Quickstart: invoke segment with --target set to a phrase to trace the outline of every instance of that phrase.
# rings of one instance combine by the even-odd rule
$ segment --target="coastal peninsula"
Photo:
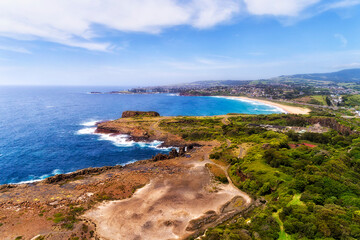
[[[154,113],[128,112],[120,119],[99,123],[96,132],[103,134],[129,134],[134,141],[162,140],[163,146],[175,148],[168,154],[159,154],[150,159],[126,165],[84,169],[73,173],[56,175],[42,181],[28,184],[4,185],[0,187],[0,235],[7,239],[192,239],[229,239],[229,235],[236,239],[276,239],[281,236],[310,237],[316,233],[319,237],[357,236],[358,209],[356,201],[359,197],[358,187],[352,183],[359,181],[356,175],[356,165],[346,165],[345,161],[356,161],[359,148],[357,142],[359,125],[354,119],[346,123],[335,117],[321,116],[319,112],[308,115],[281,114],[259,115],[233,114],[209,117],[161,117]],[[308,225],[299,225],[300,218],[306,218],[314,229],[308,232]],[[347,155],[347,159],[337,158],[339,151]],[[342,221],[343,227],[339,227],[331,221]],[[332,215],[332,220],[325,217],[325,213]],[[347,200],[335,202],[334,197]],[[327,225],[326,231],[321,227]]]

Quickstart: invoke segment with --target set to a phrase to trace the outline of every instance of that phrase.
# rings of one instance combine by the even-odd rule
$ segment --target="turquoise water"
[[[179,115],[200,116],[225,114],[230,112],[260,114],[276,113],[281,111],[270,106],[228,99],[211,97],[184,97],[166,94],[136,95],[104,94],[87,94],[91,91],[101,91],[122,90],[116,87],[0,87],[0,184],[39,180],[58,173],[65,173],[88,167],[96,167],[123,164],[138,160],[147,159],[160,152],[166,152],[170,150],[158,148],[161,142],[143,143],[136,143],[127,140],[127,136],[120,135],[116,136],[94,134],[94,124],[98,121],[116,119],[120,117],[123,111],[128,110],[157,111],[163,116],[175,116]]]

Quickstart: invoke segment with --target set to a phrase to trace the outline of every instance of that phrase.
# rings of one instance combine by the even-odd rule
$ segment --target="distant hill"
[[[275,79],[288,80],[297,80],[301,79],[310,80],[329,81],[340,82],[351,82],[360,81],[360,68],[356,68],[358,69],[348,69],[335,72],[327,73],[323,73],[303,74],[287,75],[281,76]]]
[[[339,83],[342,82],[360,82],[360,67],[355,69],[347,69],[335,72],[327,73],[318,73],[304,74],[284,75],[277,77],[267,79],[251,80],[210,80],[198,81],[189,83],[170,85],[166,87],[170,87],[197,88],[211,87],[224,86],[230,86],[245,85],[251,83],[273,83],[285,81],[292,81],[297,82],[305,80],[314,82],[319,81],[330,81]]]

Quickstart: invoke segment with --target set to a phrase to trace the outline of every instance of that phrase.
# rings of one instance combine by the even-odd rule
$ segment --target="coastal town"
[[[99,92],[90,92],[93,94],[100,94],[104,93],[109,94],[175,94],[181,96],[215,96],[238,97],[245,97],[249,100],[263,100],[270,104],[280,104],[284,106],[294,105],[299,106],[305,106],[311,109],[326,110],[330,113],[339,113],[346,118],[353,117],[360,117],[360,83],[352,78],[345,78],[340,81],[335,78],[328,77],[325,81],[323,75],[317,78],[306,76],[295,76],[283,76],[275,78],[249,81],[203,81],[185,84],[167,86],[145,87],[133,88],[121,91]],[[354,71],[359,69],[347,70],[341,71],[345,73]],[[357,70],[355,76],[359,76]]]

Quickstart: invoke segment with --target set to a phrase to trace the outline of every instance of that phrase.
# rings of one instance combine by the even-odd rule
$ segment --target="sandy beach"
[[[236,98],[240,100],[248,101],[259,102],[268,105],[276,107],[287,113],[294,114],[308,114],[311,110],[307,108],[298,107],[286,105],[270,101],[259,99],[252,98],[246,97],[230,97],[232,98]]]

